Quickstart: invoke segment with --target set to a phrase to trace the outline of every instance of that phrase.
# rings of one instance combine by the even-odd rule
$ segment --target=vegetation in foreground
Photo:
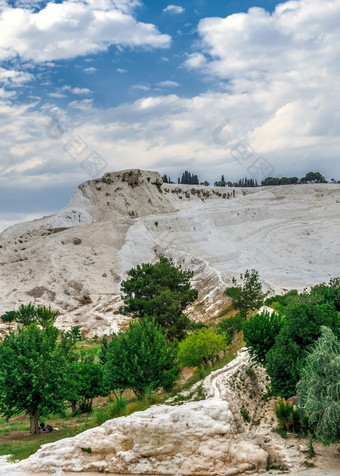
[[[51,417],[61,430],[47,435],[50,441],[75,434],[108,419],[141,410],[156,402],[163,402],[173,392],[178,392],[180,388],[176,382],[183,366],[198,367],[193,379],[198,380],[231,359],[233,345],[242,341],[242,330],[253,360],[265,366],[271,378],[272,392],[279,396],[276,412],[282,434],[289,429],[296,431],[308,431],[326,444],[339,441],[339,341],[340,279],[336,278],[301,294],[293,291],[285,295],[267,299],[266,303],[277,309],[275,313],[252,314],[262,305],[266,295],[262,290],[257,271],[248,269],[226,292],[238,314],[224,319],[215,327],[194,324],[185,314],[185,307],[197,297],[197,291],[191,288],[192,273],[176,268],[170,259],[162,257],[159,263],[141,265],[129,272],[129,279],[122,284],[124,311],[135,318],[125,333],[121,332],[103,340],[101,346],[80,346],[81,333],[77,327],[68,332],[60,332],[53,326],[57,314],[50,309],[29,304],[3,316],[3,320],[17,323],[18,331],[9,333],[0,344],[0,413],[14,425],[18,425],[26,412],[30,417],[29,429],[33,436],[26,439],[26,443],[11,446],[7,423],[0,424],[0,437],[3,441],[1,452],[24,458],[46,440],[38,429],[38,422],[57,413],[59,418]],[[110,401],[102,408],[93,408],[93,399],[108,396]],[[297,405],[287,403],[286,399],[298,393]],[[321,383],[313,386],[314,393],[310,391],[311,381]],[[327,371],[328,380],[320,377]],[[329,356],[324,349],[333,349]],[[315,401],[322,403],[316,409]],[[192,380],[185,385],[193,385]]]

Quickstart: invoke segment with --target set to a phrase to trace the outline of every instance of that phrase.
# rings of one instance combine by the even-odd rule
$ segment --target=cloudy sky
[[[340,179],[340,0],[297,0],[278,3],[274,0],[188,0],[174,4],[161,0],[70,0],[58,1],[0,0],[0,230],[16,222],[55,212],[67,203],[76,185],[106,172],[135,167],[160,171],[175,180],[187,169],[212,182],[223,174],[230,181],[246,176],[261,179],[269,175],[301,176],[310,170],[323,172],[327,179]]]

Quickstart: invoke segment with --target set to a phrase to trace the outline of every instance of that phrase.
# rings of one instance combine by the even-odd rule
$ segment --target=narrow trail
[[[218,370],[213,372],[205,378],[203,384],[203,388],[207,398],[213,398],[221,400],[228,401],[228,396],[230,396],[230,390],[228,390],[228,386],[225,385],[227,380],[232,376],[239,371],[240,367],[248,362],[249,358],[248,352],[243,347],[239,352],[235,359],[226,366]]]

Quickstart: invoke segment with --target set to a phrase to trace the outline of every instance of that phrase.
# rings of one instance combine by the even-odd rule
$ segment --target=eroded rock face
[[[203,401],[187,403],[179,406],[158,405],[142,412],[108,421],[101,426],[87,431],[75,437],[43,446],[38,452],[19,465],[20,469],[35,471],[53,471],[60,467],[65,471],[106,471],[110,473],[195,475],[204,474],[226,475],[239,474],[252,469],[266,469],[269,455],[255,442],[245,441],[237,432],[233,416],[227,402],[215,398]]]

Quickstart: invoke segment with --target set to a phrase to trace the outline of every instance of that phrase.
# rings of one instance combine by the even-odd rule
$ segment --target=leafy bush
[[[195,331],[185,339],[180,342],[178,350],[178,359],[181,365],[190,367],[208,363],[209,361],[214,362],[221,351],[225,350],[228,344],[224,336],[216,334],[212,329],[207,328],[203,328]]]
[[[267,353],[265,357],[265,365],[268,373],[271,378],[271,383],[274,394],[288,397],[296,394],[296,385],[300,378],[300,375],[310,346],[318,339],[321,334],[321,327],[326,326],[333,330],[336,334],[340,332],[340,317],[333,304],[326,303],[322,304],[312,304],[304,302],[300,302],[287,306],[285,313],[284,324],[277,337],[275,344]]]
[[[244,339],[249,350],[251,357],[258,362],[263,363],[265,362],[265,358],[267,353],[275,343],[276,338],[283,326],[284,321],[283,316],[275,313],[270,314],[265,311],[263,313],[257,314],[246,321],[243,324]]]
[[[223,319],[218,325],[216,329],[216,332],[225,336],[226,339],[228,344],[232,344],[231,343],[236,334],[240,332],[242,329],[243,324],[244,320],[240,315],[236,315],[236,316],[228,318]]]

